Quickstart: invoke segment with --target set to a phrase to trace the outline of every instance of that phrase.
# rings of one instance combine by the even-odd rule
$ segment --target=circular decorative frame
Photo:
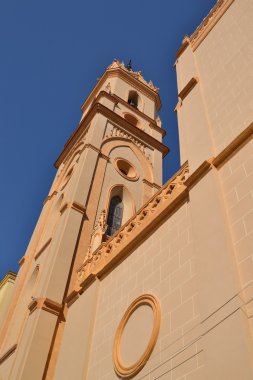
[[[118,157],[114,159],[114,166],[118,173],[124,178],[131,181],[137,181],[139,179],[139,175],[136,169],[133,164],[132,164],[127,160],[124,158]],[[132,168],[135,173],[135,176],[132,177],[125,174],[121,171],[118,165],[119,160],[120,161],[123,161]]]
[[[160,305],[158,301],[153,295],[149,294],[143,294],[131,303],[120,322],[116,332],[113,348],[113,359],[115,372],[122,378],[129,378],[134,376],[143,368],[150,356],[153,350],[157,340],[159,332],[160,326],[161,316],[161,312]],[[127,366],[123,363],[120,352],[120,347],[122,335],[125,327],[132,314],[134,313],[136,309],[143,305],[147,305],[151,307],[154,315],[154,320],[152,332],[149,341],[145,350],[138,360],[134,364]]]

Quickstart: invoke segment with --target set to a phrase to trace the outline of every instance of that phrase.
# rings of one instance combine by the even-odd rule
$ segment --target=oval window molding
[[[139,175],[137,171],[133,165],[128,161],[126,159],[120,158],[116,158],[114,161],[114,165],[119,174],[125,178],[126,179],[132,181],[137,181],[139,177]]]
[[[159,332],[160,327],[161,315],[160,305],[157,299],[153,295],[149,294],[144,294],[139,297],[134,301],[131,304],[126,311],[117,329],[115,336],[113,348],[113,356],[114,368],[117,375],[122,378],[130,378],[136,375],[144,366],[147,362],[153,350],[157,340]],[[132,364],[125,364],[122,359],[121,349],[122,337],[127,324],[130,319],[137,309],[142,306],[149,306],[153,314],[153,324],[149,339],[145,349],[139,358]]]

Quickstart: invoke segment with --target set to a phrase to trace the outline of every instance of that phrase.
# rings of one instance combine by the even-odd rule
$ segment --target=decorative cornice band
[[[100,153],[100,149],[89,143],[87,144],[85,144],[85,148],[89,148],[93,150],[98,153]]]
[[[17,344],[14,344],[9,350],[0,357],[0,364],[1,364],[12,354],[13,354],[17,347]]]
[[[186,36],[183,40],[181,46],[176,53],[176,58],[178,59],[186,49],[190,45],[194,52],[214,27],[227,10],[232,4],[235,0],[219,0],[209,13],[203,20],[201,23],[190,37]]]
[[[154,119],[151,118],[136,108],[134,108],[126,102],[126,101],[115,94],[110,94],[105,91],[101,91],[97,97],[96,100],[98,103],[101,97],[106,97],[114,102],[115,104],[120,103],[121,103],[131,111],[137,114],[148,121],[151,128],[155,129],[157,131],[162,134],[163,138],[166,134],[166,131],[162,128],[157,125]]]
[[[180,92],[178,95],[179,99],[184,100],[187,95],[189,94],[199,81],[198,77],[195,77],[191,78],[189,82],[186,85]]]
[[[212,159],[204,161],[190,176],[189,176],[184,183],[189,189],[197,183],[207,172],[211,169]]]
[[[60,304],[54,301],[47,298],[38,298],[34,300],[28,305],[28,309],[30,310],[30,316],[35,310],[40,309],[46,311],[57,316],[61,315],[60,314],[63,310],[63,305]]]
[[[164,156],[169,152],[169,148],[142,130],[138,129],[126,120],[119,115],[115,113],[111,110],[101,104],[97,104],[97,111],[116,123],[123,127],[133,135],[137,135],[140,139],[161,152]]]
[[[188,175],[188,164],[186,163],[172,178],[172,179],[163,186],[140,210],[117,231],[117,233],[104,243],[86,259],[84,263],[78,271],[78,283],[76,289],[82,290],[83,287],[88,286],[96,277],[100,278],[126,256],[129,255],[133,247],[145,238],[148,232],[154,228],[170,213],[183,202],[188,198],[188,191],[184,183],[185,180]]]
[[[65,158],[77,140],[84,131],[88,128],[91,121],[96,114],[100,113],[105,116],[112,121],[119,124],[125,128],[126,130],[134,135],[138,134],[138,137],[148,144],[152,146],[156,149],[163,153],[163,157],[169,152],[169,148],[145,132],[137,128],[131,124],[125,119],[111,110],[96,101],[85,117],[76,129],[72,134],[65,145],[62,152],[54,164],[57,169]]]
[[[161,187],[162,186],[157,185],[159,184],[153,183],[151,182],[146,179],[143,179],[142,182],[153,188],[155,188],[159,190]]]
[[[4,276],[0,282],[0,289],[2,288],[4,284],[11,280],[12,281],[14,282],[17,276],[18,275],[14,272],[8,271],[10,272],[7,272],[5,276]]]
[[[216,5],[212,8],[208,15],[207,15],[199,26],[191,36],[190,39],[191,45],[193,49],[193,51],[197,49],[197,48],[203,41],[209,33],[217,23],[234,1],[235,0],[219,0]]]
[[[72,298],[73,300],[78,292],[81,294],[84,288],[89,286],[96,278],[100,279],[113,269],[116,265],[129,255],[136,245],[140,244],[162,221],[166,217],[172,213],[188,199],[189,192],[193,186],[197,184],[201,178],[212,170],[217,168],[223,163],[235,152],[243,146],[253,134],[253,121],[241,134],[230,143],[228,147],[221,152],[218,156],[205,161],[188,177],[189,170],[187,161],[181,168],[140,210],[107,241],[104,243],[93,252],[91,257],[87,257],[83,264],[78,271],[78,280]]]
[[[34,260],[37,260],[38,258],[45,250],[50,244],[52,240],[52,237],[50,237],[39,250],[35,255],[34,258]]]
[[[62,215],[66,210],[72,208],[70,209],[77,210],[75,211],[82,213],[80,214],[85,214],[86,210],[86,207],[82,205],[77,202],[75,202],[69,203],[67,202],[61,207],[60,212]]]

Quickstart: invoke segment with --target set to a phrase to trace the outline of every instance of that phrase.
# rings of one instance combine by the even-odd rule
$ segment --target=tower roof
[[[123,78],[126,80],[130,81],[134,84],[139,86],[140,89],[155,101],[157,109],[158,111],[161,107],[161,102],[160,97],[158,92],[159,88],[154,86],[151,80],[147,82],[142,75],[141,71],[136,71],[130,70],[125,67],[124,62],[120,63],[118,59],[114,59],[114,60],[107,68],[103,74],[99,79],[97,83],[91,92],[82,105],[81,109],[83,110],[87,106],[93,101],[94,97],[98,90],[101,85],[105,82],[108,77],[114,76],[118,76]]]
[[[119,60],[115,59],[114,60],[111,65],[109,65],[107,69],[112,69],[120,67],[121,68],[131,75],[134,78],[138,80],[146,85],[151,89],[157,93],[158,93],[159,89],[159,88],[154,86],[151,80],[149,82],[145,80],[143,76],[141,71],[133,71],[132,69],[128,69],[122,61],[120,64]]]

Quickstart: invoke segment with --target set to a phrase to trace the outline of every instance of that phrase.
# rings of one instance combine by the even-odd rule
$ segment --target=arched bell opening
[[[111,236],[115,234],[117,230],[119,230],[122,225],[135,213],[135,207],[133,199],[129,191],[125,187],[121,185],[117,185],[111,189],[107,207],[107,217],[106,222],[107,226],[106,235]]]

